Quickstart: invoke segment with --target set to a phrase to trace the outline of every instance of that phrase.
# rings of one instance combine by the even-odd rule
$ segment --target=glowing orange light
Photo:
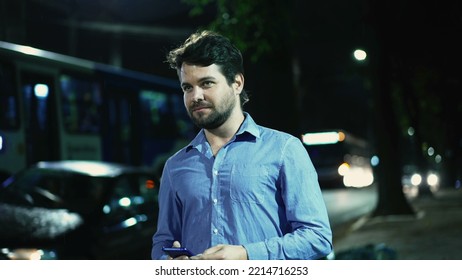
[[[149,189],[153,189],[155,188],[155,184],[153,180],[147,180],[146,183],[146,188]]]

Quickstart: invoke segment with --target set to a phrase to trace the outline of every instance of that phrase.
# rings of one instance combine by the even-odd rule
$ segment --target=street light
[[[356,49],[353,53],[354,58],[358,61],[364,61],[366,59],[367,55],[367,54],[364,50],[360,49]]]

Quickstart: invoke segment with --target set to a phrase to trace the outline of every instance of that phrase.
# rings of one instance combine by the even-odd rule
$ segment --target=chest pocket
[[[241,165],[233,165],[231,170],[230,189],[230,199],[235,202],[260,204],[264,202],[265,193],[268,190],[269,174],[268,168],[262,165],[254,165],[245,164]]]

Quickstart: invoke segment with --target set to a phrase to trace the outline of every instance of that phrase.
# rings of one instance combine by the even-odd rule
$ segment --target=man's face
[[[219,67],[215,64],[205,67],[194,65],[190,65],[184,63],[180,69],[179,76],[181,85],[184,95],[184,104],[191,119],[198,127],[208,129],[215,129],[222,125],[229,117],[239,103],[239,96],[235,84],[229,85],[223,74],[219,71]]]

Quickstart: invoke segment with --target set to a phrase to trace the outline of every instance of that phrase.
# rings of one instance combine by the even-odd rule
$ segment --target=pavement
[[[372,216],[370,212],[352,221],[337,227],[333,228],[334,259],[386,259],[409,260],[462,260],[462,189],[455,189],[443,188],[432,194],[422,194],[408,200],[415,211],[416,215]]]

